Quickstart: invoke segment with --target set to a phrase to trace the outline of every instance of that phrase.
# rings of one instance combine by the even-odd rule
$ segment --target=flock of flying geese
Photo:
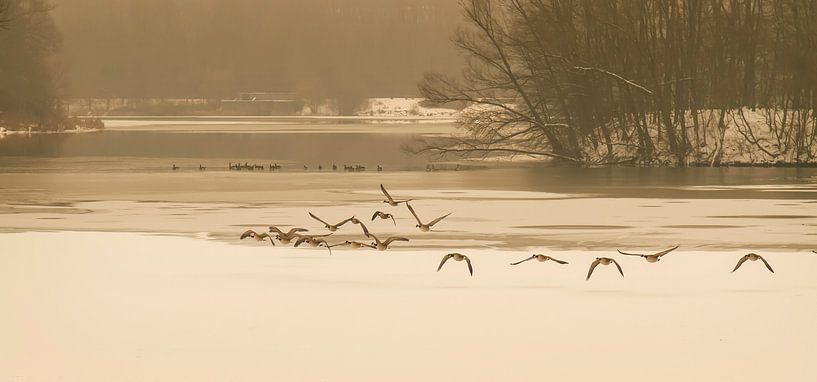
[[[252,230],[247,230],[240,236],[241,240],[251,238],[259,242],[268,240],[274,246],[277,239],[280,244],[287,245],[293,242],[295,247],[306,245],[312,247],[326,247],[331,255],[331,248],[339,246],[346,246],[355,249],[366,247],[382,251],[387,250],[393,242],[410,242],[408,238],[397,236],[389,236],[382,240],[368,230],[365,224],[354,216],[343,220],[335,224],[331,224],[308,211],[309,216],[321,223],[330,232],[326,234],[309,234],[306,228],[291,228],[286,232],[275,226],[270,226],[267,232],[256,232]],[[425,223],[421,220],[413,207],[409,203],[414,199],[394,199],[381,183],[380,188],[386,199],[382,201],[395,208],[404,203],[417,222],[415,226],[422,232],[430,232],[432,227],[450,215],[449,213]],[[366,238],[373,240],[371,243],[349,240],[331,245],[326,239],[348,223],[360,226],[363,234]],[[651,254],[633,253],[618,251],[621,255],[641,257],[649,263],[656,263],[664,256],[679,248],[677,245],[671,248]],[[597,257],[590,265],[586,279],[589,280],[597,266],[614,264],[623,278],[624,275],[621,265],[614,259],[610,257]],[[448,260],[465,261],[470,275],[473,276],[473,266],[469,257],[460,253],[449,253],[443,257],[437,268],[438,273]],[[766,259],[756,253],[750,253],[741,257],[732,271],[736,271],[747,261],[755,261],[760,260],[770,272],[774,273],[773,269]],[[561,265],[565,265],[570,263],[542,254],[535,254],[527,258],[510,264],[514,266],[532,260],[543,262],[551,261]],[[386,220],[391,219],[396,227],[396,221],[393,214],[377,210],[371,217],[371,222],[377,219]]]

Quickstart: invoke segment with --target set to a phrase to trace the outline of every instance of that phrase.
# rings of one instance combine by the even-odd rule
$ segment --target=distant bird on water
[[[199,166],[199,170],[202,171],[206,170],[206,167],[200,164]]]
[[[397,206],[401,203],[406,203],[412,200],[413,199],[401,200],[396,200],[392,198],[390,194],[386,191],[386,190],[382,183],[380,186],[382,193],[386,196],[387,200],[383,200],[383,203],[387,203],[392,206]]]
[[[466,256],[459,253],[451,253],[444,256],[441,261],[436,271],[439,272],[443,266],[449,259],[453,259],[456,261],[461,261],[465,260],[467,264],[468,269],[471,276],[473,276],[473,268],[470,259]]]
[[[179,167],[174,164],[172,164],[172,170],[175,171],[179,169],[181,167]]]
[[[624,276],[622,269],[618,263],[614,259],[606,257],[598,257],[591,265],[588,272],[586,280],[589,280],[594,270],[599,264],[604,265],[608,265],[611,263],[615,264],[618,270],[622,277]]]
[[[406,201],[406,205],[412,214],[415,218],[418,224],[416,226],[423,232],[427,232],[431,230],[431,227],[450,215],[451,213],[444,215],[433,220],[426,224],[423,223],[417,215],[415,211],[411,205]]]
[[[264,232],[260,233],[258,233],[252,230],[247,230],[240,236],[240,240],[242,240],[246,238],[252,238],[256,240],[257,241],[264,241],[265,239],[269,239],[270,243],[274,246],[275,244],[271,236]]]
[[[353,220],[354,218],[355,217],[351,217],[344,220],[338,223],[333,225],[326,222],[315,215],[313,213],[309,212],[308,214],[314,219],[324,224],[325,228],[329,230],[330,232],[334,232],[338,230],[341,226]]]
[[[523,260],[512,263],[509,265],[517,265],[522,263],[528,261],[535,259],[540,262],[545,262],[550,260],[559,264],[568,264],[568,262],[559,260],[542,254],[535,254]]]
[[[630,256],[639,256],[643,258],[650,263],[654,263],[660,261],[661,257],[679,248],[679,246],[675,246],[675,247],[662,251],[652,254],[646,254],[629,253],[618,250],[619,254]]]
[[[393,215],[388,213],[385,213],[380,211],[376,211],[372,216],[371,221],[373,221],[377,218],[383,219],[387,219],[391,218],[392,219],[395,226],[396,226],[396,222]]]
[[[749,253],[741,258],[736,265],[732,272],[734,273],[737,269],[741,267],[742,264],[748,260],[754,261],[761,260],[770,272],[774,273],[774,271],[768,262],[761,256],[754,253]]]

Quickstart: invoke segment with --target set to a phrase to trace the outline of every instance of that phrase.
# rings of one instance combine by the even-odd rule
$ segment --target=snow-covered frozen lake
[[[771,380],[810,381],[817,377],[810,363],[817,319],[817,286],[813,273],[817,258],[817,169],[705,169],[580,169],[540,166],[479,168],[426,172],[427,157],[413,157],[399,149],[419,136],[446,133],[447,124],[187,124],[170,124],[129,126],[99,133],[8,137],[0,141],[0,291],[0,380],[58,381],[195,380],[340,380],[364,381],[574,379],[686,381],[692,379],[758,381]],[[265,230],[268,225],[297,226],[324,233],[322,225],[307,215],[309,211],[333,223],[355,214],[378,236],[399,235],[411,239],[385,252],[346,249],[300,248],[237,239],[245,229]],[[384,183],[395,197],[415,199],[411,204],[425,221],[452,211],[432,232],[422,233],[405,207],[383,204],[379,185]],[[656,264],[618,255],[615,250],[656,251],[672,245],[682,246]],[[601,267],[585,282],[587,267],[596,256],[613,256],[623,263],[624,279],[611,267]],[[435,273],[441,255],[455,251],[470,255],[476,272],[471,278],[462,263],[450,263]],[[730,274],[737,259],[750,250],[763,254],[776,269],[773,275],[755,261]],[[228,162],[283,164],[283,171],[227,171]],[[531,262],[512,268],[508,263],[542,252],[571,262],[567,265]],[[365,239],[357,226],[345,225],[328,239],[331,243]],[[366,164],[370,171],[355,173],[327,170],[332,163]],[[369,219],[376,209],[395,214],[395,222]]]

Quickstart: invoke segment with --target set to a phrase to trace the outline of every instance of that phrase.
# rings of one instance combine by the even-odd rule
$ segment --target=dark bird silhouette
[[[630,256],[639,256],[643,258],[650,263],[654,263],[660,261],[661,257],[679,248],[679,245],[669,249],[652,254],[645,254],[629,253],[618,250],[619,254]]]
[[[740,268],[742,264],[748,260],[753,261],[761,260],[770,272],[774,273],[774,271],[768,262],[761,256],[754,253],[750,253],[743,256],[738,262],[732,271],[733,273]]]
[[[375,241],[370,244],[379,251],[383,251],[387,250],[390,244],[396,241],[403,241],[408,243],[409,239],[402,237],[390,237],[383,241],[381,241],[373,234],[369,233],[367,236],[375,240]]]
[[[294,246],[297,247],[306,242],[310,247],[317,247],[322,246],[326,247],[332,256],[332,252],[331,248],[335,245],[331,245],[323,238],[330,235],[318,235],[314,236],[308,235],[304,235],[295,240]]]
[[[387,219],[391,218],[392,219],[395,226],[396,226],[396,222],[393,215],[389,213],[385,213],[380,211],[376,211],[372,216],[371,221],[373,221],[377,218],[383,219]]]
[[[599,264],[604,265],[608,265],[611,263],[615,264],[618,270],[622,277],[624,276],[622,269],[618,263],[614,259],[606,257],[598,257],[591,265],[588,272],[586,280],[589,280],[594,270]]]
[[[344,220],[336,224],[332,225],[321,219],[312,213],[310,211],[308,214],[314,219],[322,223],[330,232],[334,232],[338,230],[341,226],[353,220],[354,218],[355,217],[351,217]]]
[[[274,246],[275,244],[271,236],[264,232],[260,233],[258,233],[252,230],[247,230],[240,236],[240,240],[242,240],[246,238],[252,238],[256,240],[257,241],[264,241],[265,239],[269,239],[270,243]]]
[[[512,263],[509,265],[517,265],[522,263],[528,261],[535,259],[540,262],[545,262],[550,260],[559,264],[568,264],[568,262],[559,260],[542,254],[535,254],[523,260]]]
[[[369,237],[370,235],[369,231],[363,222],[358,219],[357,219],[354,217],[353,216],[351,221],[352,223],[360,226],[363,232],[364,236]]]
[[[362,247],[375,248],[373,245],[359,242],[355,241],[346,241],[344,244],[350,247],[350,248],[357,249]]]
[[[383,200],[383,203],[387,203],[392,206],[397,206],[401,203],[406,203],[412,200],[413,199],[401,200],[397,200],[393,199],[389,193],[386,190],[383,185],[382,183],[380,186],[382,193],[386,196],[387,200]]]
[[[282,244],[287,245],[293,240],[300,237],[299,232],[306,232],[309,230],[302,228],[292,228],[286,233],[282,231],[277,227],[273,226],[269,226],[269,232],[276,232],[276,237]]]
[[[406,205],[409,210],[416,220],[418,224],[416,226],[423,232],[427,232],[431,230],[431,227],[450,215],[451,213],[444,215],[433,220],[426,224],[422,223],[422,222],[411,205],[406,201]]]
[[[441,261],[436,271],[439,272],[443,266],[449,259],[453,259],[456,261],[461,261],[465,260],[467,264],[468,269],[471,276],[473,276],[473,268],[470,259],[466,256],[459,253],[451,253],[444,256]]]

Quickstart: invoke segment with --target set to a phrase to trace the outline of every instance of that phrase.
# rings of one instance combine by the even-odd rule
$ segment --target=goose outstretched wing
[[[741,265],[749,259],[749,255],[747,254],[740,259],[734,268],[732,272],[734,273]]]
[[[406,204],[406,205],[411,213],[414,217],[418,223],[418,224],[423,225],[423,224],[413,208],[407,201]]]
[[[513,263],[510,263],[510,265],[517,265],[530,260],[534,259],[537,256],[533,255],[523,260],[518,261]]]
[[[408,242],[409,240],[408,238],[400,237],[390,237],[384,241],[383,244],[387,246],[391,244],[392,242],[397,241],[403,241]]]
[[[615,259],[611,259],[612,262],[614,263],[622,277],[624,277],[624,274],[622,269],[620,265]]]
[[[568,262],[553,258],[554,257],[546,256],[549,259],[559,264],[568,264]]]
[[[309,212],[309,216],[327,226],[328,228],[329,224],[315,215],[313,213]]]
[[[589,280],[594,270],[598,265],[600,262],[599,258],[598,260],[597,258],[596,260],[592,262],[587,275],[586,280]]]
[[[446,254],[442,259],[437,269],[437,272],[439,272],[447,260],[453,257],[455,255],[453,254]]]
[[[768,262],[763,257],[758,255],[759,258],[764,264],[770,272],[774,273],[774,271]]]
[[[380,188],[382,192],[390,202],[394,202],[394,200],[389,193],[388,193],[382,183],[380,186]]]
[[[435,219],[428,223],[429,226],[432,226],[439,222],[450,215],[452,214],[450,213],[447,214],[442,216]]]

